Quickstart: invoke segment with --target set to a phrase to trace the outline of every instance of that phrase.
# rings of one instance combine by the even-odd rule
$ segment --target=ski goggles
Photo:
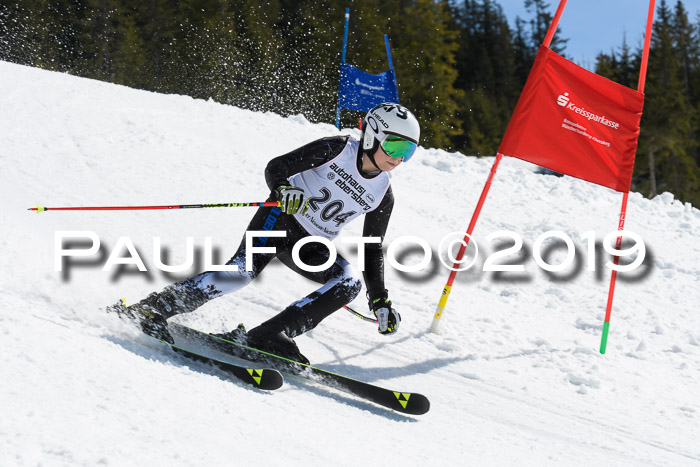
[[[383,151],[392,158],[402,158],[405,163],[411,158],[417,148],[417,143],[395,136],[389,135],[380,145]]]

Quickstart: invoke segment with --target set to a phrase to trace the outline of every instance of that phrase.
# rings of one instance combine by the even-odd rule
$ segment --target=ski
[[[169,323],[168,328],[173,338],[188,338],[194,340],[199,340],[205,345],[213,345],[218,351],[240,358],[254,362],[269,365],[283,372],[302,377],[354,395],[366,400],[401,413],[413,415],[421,415],[429,412],[430,404],[428,398],[421,394],[391,390],[312,366],[301,363],[270,353],[259,350],[175,323]]]
[[[283,384],[284,380],[282,375],[278,370],[267,368],[259,369],[243,366],[220,359],[205,355],[179,345],[176,340],[176,344],[168,344],[175,352],[195,361],[202,363],[209,364],[218,368],[235,377],[240,381],[262,390],[274,390],[280,388]],[[159,341],[166,343],[165,341]]]
[[[156,341],[169,345],[173,351],[195,361],[211,365],[227,373],[242,382],[262,390],[274,390],[280,388],[284,382],[282,374],[277,370],[268,368],[258,369],[240,365],[229,361],[230,355],[216,351],[216,341],[215,337],[210,337],[211,341],[207,343],[202,336],[187,336],[187,333],[181,333],[171,336],[176,340],[173,344],[144,333],[148,337]]]

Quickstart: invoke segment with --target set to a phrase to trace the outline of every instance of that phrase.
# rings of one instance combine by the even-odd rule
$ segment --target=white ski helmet
[[[369,110],[363,122],[362,148],[372,159],[379,145],[389,155],[396,158],[403,157],[404,162],[411,158],[416,149],[420,135],[420,127],[418,121],[411,111],[397,103],[382,103]]]

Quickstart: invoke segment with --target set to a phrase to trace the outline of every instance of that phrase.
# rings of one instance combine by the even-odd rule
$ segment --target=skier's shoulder
[[[316,156],[320,156],[320,155],[331,158],[343,151],[351,137],[348,135],[338,135],[334,136],[324,137],[306,144],[303,148],[305,152],[309,152]]]

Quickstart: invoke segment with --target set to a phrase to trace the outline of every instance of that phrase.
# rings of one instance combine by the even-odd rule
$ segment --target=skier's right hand
[[[280,203],[280,209],[287,214],[305,214],[308,209],[308,197],[303,188],[292,186],[281,186],[276,188],[277,198]]]

